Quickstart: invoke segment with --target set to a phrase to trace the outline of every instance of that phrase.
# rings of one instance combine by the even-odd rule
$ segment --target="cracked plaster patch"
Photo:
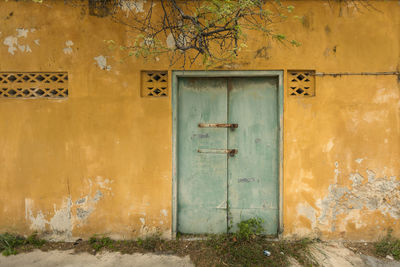
[[[8,51],[11,55],[15,55],[15,51],[16,53],[18,51],[28,53],[32,52],[30,45],[27,43],[23,43],[21,42],[26,42],[26,40],[24,41],[28,36],[29,31],[30,33],[35,32],[34,28],[30,29],[18,28],[16,30],[16,35],[11,35],[4,38],[3,43],[4,45],[8,47]],[[38,40],[33,41],[38,45],[40,45],[39,44]]]
[[[94,57],[94,59],[96,62],[96,63],[100,69],[109,71],[111,70],[111,66],[109,65],[107,65],[107,60],[106,56],[100,55],[101,56]]]
[[[307,204],[298,204],[297,209],[298,215],[304,216],[310,220],[313,229],[325,229],[331,232],[337,231],[337,228],[343,228],[347,222],[353,222],[356,227],[360,227],[365,226],[360,214],[365,214],[368,212],[379,211],[384,215],[396,219],[400,219],[400,183],[395,176],[387,177],[377,177],[375,173],[371,170],[367,169],[364,176],[357,172],[350,174],[348,178],[352,183],[350,187],[338,185],[338,178],[341,172],[337,162],[334,172],[334,183],[328,187],[328,193],[325,198],[317,200],[316,204],[319,209],[317,210]],[[338,226],[338,216],[344,217],[343,221]]]
[[[70,40],[67,40],[65,44],[66,46],[63,50],[64,54],[72,54],[73,52],[72,46],[75,44]]]
[[[25,198],[25,218],[30,224],[30,230],[45,232],[47,228],[50,229],[50,235],[47,237],[52,240],[62,240],[66,241],[71,240],[73,227],[78,227],[85,223],[86,219],[95,211],[98,202],[104,197],[104,193],[100,190],[105,190],[109,192],[113,189],[109,186],[105,187],[104,184],[108,184],[112,183],[112,180],[101,178],[103,177],[98,176],[95,183],[88,179],[89,194],[74,201],[72,201],[71,197],[64,198],[59,209],[55,203],[54,206],[54,210],[49,219],[49,214],[45,214],[40,210],[36,211],[36,216],[34,213],[35,207],[33,199]],[[98,188],[93,195],[92,193],[92,187],[95,186]]]

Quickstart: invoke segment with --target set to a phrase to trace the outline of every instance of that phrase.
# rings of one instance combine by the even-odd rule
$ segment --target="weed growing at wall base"
[[[96,252],[102,249],[103,248],[113,248],[113,243],[115,242],[108,237],[103,237],[99,238],[95,236],[94,236],[89,239],[89,243],[91,246]]]
[[[265,221],[263,219],[256,217],[258,218],[251,218],[247,220],[241,222],[237,224],[238,228],[237,232],[234,235],[237,239],[242,240],[248,240],[253,237],[253,238],[257,235],[263,234],[264,230],[264,229],[262,225]]]
[[[387,234],[386,237],[377,243],[375,245],[376,252],[379,256],[386,257],[387,255],[391,255],[396,260],[400,260],[400,240],[392,237],[392,229],[389,229]]]
[[[36,232],[29,236],[30,237],[25,238],[21,236],[8,233],[0,234],[0,250],[4,256],[14,255],[17,254],[17,248],[26,245],[31,245],[35,247],[40,247],[45,244],[46,241],[38,238],[37,234]]]

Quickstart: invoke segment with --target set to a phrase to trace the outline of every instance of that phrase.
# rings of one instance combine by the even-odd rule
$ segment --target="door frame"
[[[178,141],[177,137],[178,123],[177,118],[178,112],[178,82],[179,78],[188,77],[217,78],[218,77],[276,77],[278,81],[278,103],[279,125],[279,193],[279,203],[278,216],[279,220],[278,225],[278,237],[280,237],[283,232],[283,159],[283,104],[284,94],[283,75],[284,71],[280,70],[256,70],[252,71],[248,70],[244,71],[172,71],[171,97],[172,105],[172,238],[175,238],[177,233],[177,217],[178,211],[177,202],[177,195],[178,185],[177,181],[178,177],[177,168],[178,157],[177,150]]]

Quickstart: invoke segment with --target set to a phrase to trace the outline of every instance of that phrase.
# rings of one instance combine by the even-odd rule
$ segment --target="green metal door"
[[[236,230],[236,225],[241,221],[257,217],[264,219],[265,234],[277,234],[278,227],[279,173],[279,131],[278,108],[278,88],[277,79],[272,77],[238,78],[189,78],[183,77],[178,79],[178,88],[177,167],[177,232],[197,234],[204,233],[222,233]]]

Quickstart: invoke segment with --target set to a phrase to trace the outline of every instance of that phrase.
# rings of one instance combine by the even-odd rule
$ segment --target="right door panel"
[[[267,234],[275,235],[278,229],[279,199],[279,133],[278,102],[278,86],[276,78],[262,77],[255,78],[228,78],[228,119],[230,123],[236,123],[240,126],[236,129],[228,130],[228,148],[238,149],[238,154],[232,157],[228,157],[228,218],[231,232],[237,231],[237,223],[250,218],[259,217],[264,220],[264,227]]]

